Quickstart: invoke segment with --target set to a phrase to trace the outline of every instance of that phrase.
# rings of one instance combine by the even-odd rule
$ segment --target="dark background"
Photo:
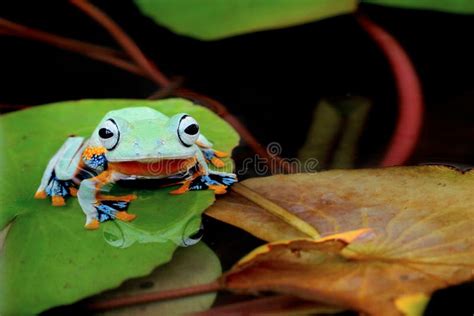
[[[184,78],[184,86],[217,99],[222,102],[247,125],[253,134],[264,144],[275,141],[282,144],[285,156],[294,156],[305,139],[314,107],[321,97],[353,95],[365,96],[373,100],[373,107],[361,139],[358,166],[375,166],[384,151],[391,136],[396,118],[397,95],[389,66],[378,48],[359,26],[353,16],[343,16],[292,28],[262,32],[211,42],[203,42],[173,34],[142,15],[131,1],[94,1],[125,29],[151,59],[170,77],[180,76]],[[474,16],[396,9],[363,5],[361,10],[398,39],[411,57],[422,81],[426,108],[425,121],[419,145],[411,160],[411,164],[435,162],[471,164],[474,159],[474,50],[473,46]],[[158,89],[152,82],[103,63],[40,43],[12,37],[0,36],[0,104],[34,105],[64,100],[87,98],[146,98]],[[118,47],[103,29],[65,1],[1,1],[0,6],[0,17],[57,34],[112,47]],[[473,285],[465,285],[438,293],[430,304],[427,314],[437,314],[460,309],[472,316],[473,305],[466,298],[474,296]],[[244,146],[241,152],[251,154]]]
[[[351,16],[343,16],[292,28],[263,32],[210,42],[203,42],[173,34],[142,15],[131,1],[95,1],[98,5],[112,16],[137,42],[147,55],[169,76],[181,76],[185,78],[185,86],[220,100],[249,127],[261,142],[279,141],[283,146],[285,155],[293,156],[304,141],[314,107],[322,96],[360,95],[372,98],[374,105],[362,139],[359,161],[361,165],[374,165],[385,149],[393,128],[396,115],[396,93],[390,70],[383,55]],[[374,6],[362,6],[362,11],[381,25],[398,39],[412,58],[421,78],[426,102],[426,115],[422,138],[411,163],[430,162],[454,162],[470,164],[474,159],[473,127],[471,123],[474,112],[474,49],[471,44],[474,27],[474,17],[467,15],[458,15],[425,11],[393,9]],[[100,62],[39,43],[11,37],[0,37],[0,104],[39,104],[63,100],[86,98],[145,98],[156,90],[156,86],[147,80]],[[66,36],[113,47],[118,47],[103,29],[65,1],[5,1],[0,3],[0,16],[23,24]]]

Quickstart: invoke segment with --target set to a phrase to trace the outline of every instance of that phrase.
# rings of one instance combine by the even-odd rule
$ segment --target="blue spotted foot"
[[[137,215],[128,213],[127,210],[131,201],[137,197],[134,195],[129,195],[127,196],[116,197],[110,196],[103,196],[102,199],[98,199],[98,201],[94,208],[97,210],[97,219],[94,219],[87,224],[84,228],[91,229],[98,229],[101,223],[106,221],[118,219],[122,221],[128,222],[134,220]]]
[[[53,172],[48,182],[46,187],[42,191],[41,189],[36,192],[34,197],[37,199],[46,199],[49,195],[51,198],[53,206],[63,206],[66,204],[64,199],[70,196],[75,196],[77,189],[73,181],[69,180],[59,180],[56,176],[54,172]]]
[[[207,175],[202,175],[197,177],[193,180],[189,186],[189,191],[204,190],[211,189],[217,194],[222,194],[226,193],[226,189],[234,183],[236,183],[237,179],[235,174],[225,173],[212,172]]]
[[[214,191],[216,195],[217,194],[222,194],[226,193],[226,188],[237,182],[237,178],[235,174],[229,173],[210,171],[211,172],[207,175],[194,174],[193,177],[183,182],[181,186],[177,189],[170,192],[172,194],[178,195],[179,194],[183,194],[188,191],[207,190],[209,189]]]

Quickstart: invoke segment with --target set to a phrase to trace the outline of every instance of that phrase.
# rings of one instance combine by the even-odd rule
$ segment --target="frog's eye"
[[[120,138],[120,133],[118,129],[118,127],[114,120],[110,119],[106,121],[105,121],[101,128],[99,129],[98,134],[100,140],[104,147],[108,150],[113,150],[117,145]]]
[[[197,140],[199,136],[199,126],[195,119],[187,115],[183,115],[180,120],[178,127],[177,133],[180,140],[182,144],[188,147],[192,146]]]

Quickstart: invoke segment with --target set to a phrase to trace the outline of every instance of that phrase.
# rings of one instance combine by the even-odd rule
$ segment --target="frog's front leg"
[[[53,206],[61,206],[65,205],[65,198],[69,196],[76,196],[76,185],[73,180],[79,167],[81,154],[84,146],[85,141],[83,137],[70,136],[64,143],[49,162],[44,172],[39,186],[35,194],[35,198],[40,199],[44,199],[51,196]]]
[[[118,197],[109,196],[100,194],[101,188],[105,185],[114,183],[120,179],[120,174],[116,173],[113,171],[106,170],[97,176],[86,180],[82,181],[77,195],[79,203],[86,216],[86,221],[85,228],[90,229],[98,229],[101,221],[102,222],[109,220],[118,219],[124,221],[130,221],[135,219],[136,215],[127,213],[126,211],[131,200],[137,198],[133,195],[129,195]]]

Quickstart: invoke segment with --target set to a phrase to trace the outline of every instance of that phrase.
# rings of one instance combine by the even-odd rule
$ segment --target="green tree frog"
[[[136,198],[136,195],[113,196],[101,194],[101,187],[121,180],[150,179],[165,179],[169,183],[181,184],[178,189],[171,191],[171,194],[181,194],[191,190],[200,190],[211,189],[217,194],[225,193],[227,187],[237,181],[236,174],[209,170],[208,161],[217,167],[223,167],[225,163],[220,159],[227,154],[213,149],[212,145],[200,131],[199,125],[193,117],[183,113],[169,117],[151,108],[145,107],[135,107],[116,110],[107,113],[89,139],[75,136],[69,137],[49,162],[34,198],[44,199],[50,196],[55,207],[65,205],[65,198],[76,195],[86,218],[85,229],[98,229],[101,222],[116,219],[127,221],[133,220],[136,216],[127,212],[129,202]]]

